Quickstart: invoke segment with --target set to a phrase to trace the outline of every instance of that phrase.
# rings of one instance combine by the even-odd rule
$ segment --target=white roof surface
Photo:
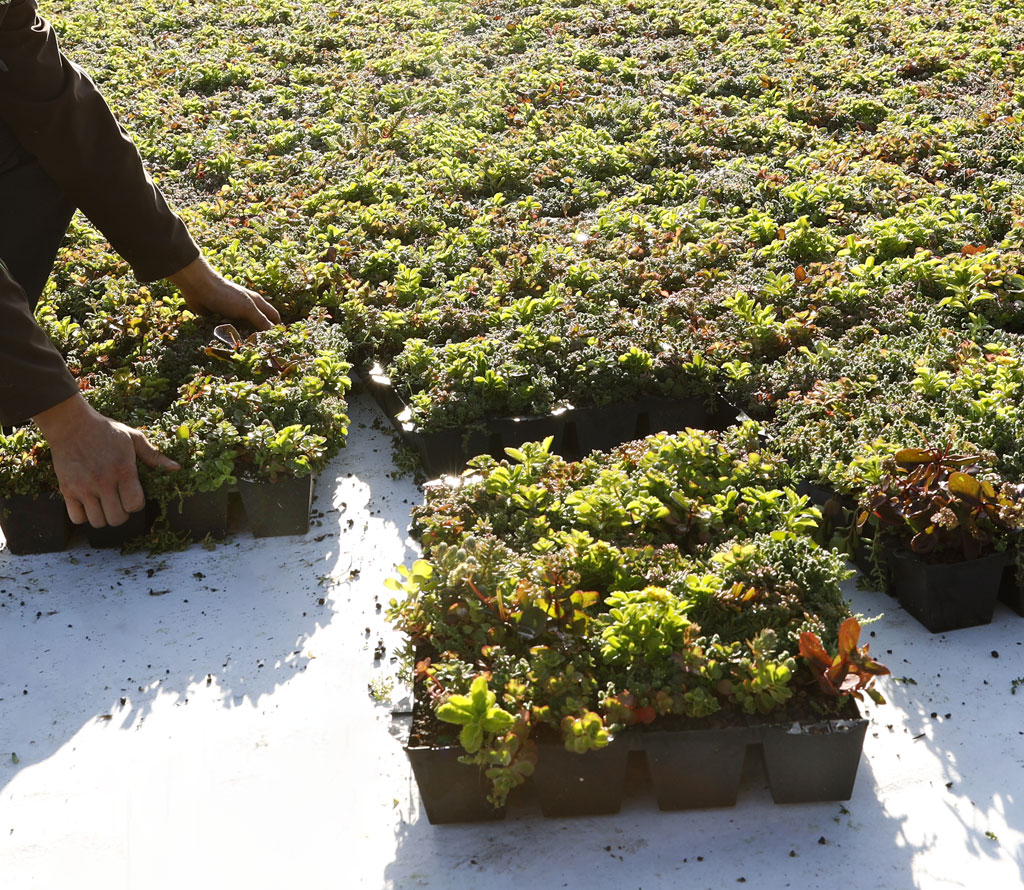
[[[370,427],[379,416],[367,396],[353,397],[350,444],[316,483],[322,525],[303,538],[254,539],[244,531],[221,546],[153,557],[90,550],[81,542],[63,554],[22,557],[0,550],[0,883],[3,890],[239,888],[436,888],[642,890],[744,886],[760,888],[1015,888],[1024,886],[1024,687],[1012,696],[1012,679],[1024,676],[1024,620],[1000,604],[992,625],[932,636],[883,594],[849,589],[855,610],[874,616],[872,650],[903,682],[888,678],[880,685],[890,704],[868,709],[871,720],[853,799],[845,804],[773,805],[760,763],[749,759],[736,808],[660,813],[640,773],[618,816],[546,821],[532,801],[521,802],[504,823],[434,827],[427,822],[398,736],[404,727],[366,691],[394,671],[390,653],[398,642],[375,607],[390,596],[381,582],[417,551],[407,535],[409,507],[421,494],[408,479],[391,479],[390,436]],[[389,654],[374,662],[379,639]]]

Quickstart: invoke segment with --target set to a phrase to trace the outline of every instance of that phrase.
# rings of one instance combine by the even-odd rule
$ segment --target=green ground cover
[[[1014,3],[768,3],[699,0],[682,8],[662,0],[525,4],[393,1],[341,5],[255,1],[166,3],[44,4],[70,56],[94,74],[168,195],[220,270],[271,297],[291,321],[325,306],[340,325],[356,367],[382,362],[423,430],[464,427],[489,416],[612,403],[640,394],[726,392],[753,416],[779,424],[773,434],[814,478],[850,489],[850,461],[883,459],[909,439],[952,437],[957,447],[998,453],[994,473],[1020,478],[1016,369],[1024,356],[1022,179],[1024,175],[1024,12]],[[79,219],[60,258],[40,315],[77,372],[103,375],[138,361],[122,343],[141,317],[181,311],[180,299],[163,284],[140,291],[94,229]],[[803,423],[828,426],[810,455]],[[847,409],[829,408],[837,387]]]
[[[646,392],[700,392],[727,387],[749,408],[765,407],[791,387],[778,360],[795,347],[839,348],[881,333],[928,336],[942,326],[984,343],[990,325],[1013,330],[1022,322],[1021,213],[1024,14],[1011,3],[909,4],[698,2],[684,9],[666,2],[466,3],[258,3],[59,3],[43,10],[57,20],[68,53],[96,75],[172,200],[222,270],[271,296],[291,319],[325,304],[343,325],[358,365],[374,359],[388,366],[423,429],[457,426],[489,414],[543,412],[562,403],[599,404]],[[87,226],[79,226],[62,257],[52,298],[57,316],[85,312],[126,274]]]

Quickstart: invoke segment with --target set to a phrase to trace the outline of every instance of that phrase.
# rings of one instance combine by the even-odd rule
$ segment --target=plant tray
[[[778,804],[849,800],[852,794],[868,722],[865,718],[849,720],[837,720],[818,723],[793,723],[787,726],[776,724],[762,727],[761,734],[765,766],[773,801]]]
[[[629,751],[644,752],[659,809],[680,810],[735,806],[738,797],[744,759],[749,745],[762,748],[772,799],[778,804],[850,800],[869,722],[857,714],[850,719],[819,721],[771,722],[693,729],[631,729],[617,737],[608,747],[581,755],[567,752],[561,744],[541,741],[538,745],[538,762],[531,780],[545,817],[556,818],[618,813],[626,783]],[[458,762],[463,750],[458,747],[412,747],[406,748],[427,816],[432,823],[489,821],[504,818],[505,808],[497,810],[486,801],[487,785],[479,769]]]
[[[1005,604],[1019,615],[1024,616],[1024,582],[1021,578],[1017,563],[1018,559],[1017,548],[1013,547],[1006,553],[1006,564],[1001,578],[999,592],[999,600]]]
[[[625,442],[663,431],[675,432],[686,428],[705,429],[723,429],[736,421],[736,412],[720,401],[716,409],[710,412],[703,399],[696,397],[679,398],[647,397],[598,408],[566,408],[545,416],[491,418],[483,428],[465,430],[457,429],[421,433],[406,419],[407,407],[378,366],[359,375],[368,390],[404,441],[418,453],[428,475],[433,478],[461,473],[470,457],[483,454],[504,458],[504,449],[552,436],[551,451],[570,459],[579,459],[593,451],[608,450]]]
[[[187,533],[193,542],[201,541],[208,536],[215,539],[221,539],[227,536],[229,494],[228,487],[224,486],[216,491],[210,492],[201,492],[167,503],[165,516],[168,527],[173,531]]]
[[[90,546],[94,548],[103,548],[120,549],[133,540],[145,534],[148,528],[147,509],[130,514],[126,522],[119,526],[108,526],[95,528],[87,524],[84,527],[86,537]]]
[[[20,555],[63,551],[70,537],[71,525],[63,499],[59,494],[55,493],[49,497],[22,495],[0,498],[0,526],[4,533],[7,548],[11,553]]]
[[[629,746],[627,740],[615,740],[604,748],[584,754],[569,753],[560,742],[541,742],[538,746],[538,761],[532,779],[544,817],[584,816],[615,813],[620,810],[625,783]]]
[[[659,810],[677,810],[734,806],[737,800],[747,745],[756,740],[751,730],[743,725],[730,727],[688,730],[654,730],[645,734],[644,743],[649,771]]]
[[[429,821],[434,824],[501,820],[505,815],[505,807],[496,808],[487,800],[488,782],[476,767],[463,764],[458,759],[465,753],[460,746],[452,747],[410,747],[406,749]]]
[[[314,480],[313,475],[302,477],[283,477],[275,482],[251,482],[239,479],[238,488],[249,526],[255,537],[264,537],[294,535],[303,535],[308,533]]]
[[[893,588],[902,607],[933,633],[937,633],[991,623],[1006,563],[1005,554],[996,553],[973,560],[948,563],[926,563],[908,551],[895,551],[888,555]]]

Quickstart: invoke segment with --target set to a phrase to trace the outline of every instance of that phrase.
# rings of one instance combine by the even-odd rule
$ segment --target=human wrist
[[[219,275],[210,265],[202,255],[175,273],[168,276],[167,280],[177,287],[184,293],[192,292],[207,286],[219,280]]]
[[[78,435],[81,431],[82,425],[91,421],[97,416],[95,412],[81,394],[76,394],[48,409],[37,414],[32,418],[51,447]]]

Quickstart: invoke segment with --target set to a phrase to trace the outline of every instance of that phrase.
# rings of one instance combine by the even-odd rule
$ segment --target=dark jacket
[[[142,282],[167,277],[183,268],[199,256],[198,248],[146,173],[138,153],[127,134],[119,126],[90,77],[61,54],[53,28],[38,15],[35,0],[0,0],[0,119],[17,140],[21,152],[29,153],[126,260]],[[34,322],[25,296],[0,266],[0,423],[10,424],[30,417],[77,393],[77,386],[58,354]],[[12,163],[10,140],[0,148],[0,166]]]

